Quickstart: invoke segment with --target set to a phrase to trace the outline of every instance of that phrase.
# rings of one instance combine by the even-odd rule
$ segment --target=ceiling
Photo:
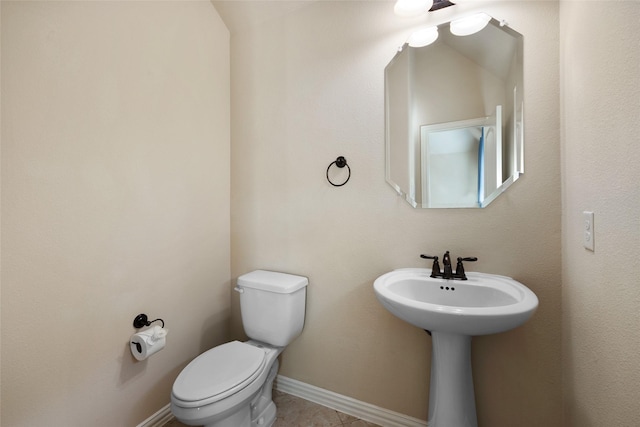
[[[246,27],[250,27],[288,13],[292,11],[306,6],[319,0],[317,0],[245,0],[210,0],[220,15],[229,30],[232,34],[237,32]]]

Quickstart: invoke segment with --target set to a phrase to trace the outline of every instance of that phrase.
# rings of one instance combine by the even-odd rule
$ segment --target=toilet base
[[[276,407],[274,401],[265,402],[264,409],[260,412],[255,412],[257,414],[251,422],[251,427],[271,427],[275,423],[276,417]]]
[[[205,424],[204,427],[242,427],[246,426],[248,427],[252,424],[250,420],[251,416],[250,408],[248,406],[244,406],[230,416],[226,418],[216,421],[210,424]]]
[[[273,383],[277,374],[279,367],[279,362],[276,358],[270,370],[264,385],[256,400],[250,404],[252,414],[251,427],[271,427],[275,421],[276,417],[276,407],[273,401],[272,396]]]

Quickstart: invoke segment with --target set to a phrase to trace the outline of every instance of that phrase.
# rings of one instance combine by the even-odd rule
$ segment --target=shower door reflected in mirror
[[[420,158],[422,179],[420,183],[422,198],[430,208],[469,207],[486,206],[495,196],[496,191],[502,184],[502,144],[496,143],[502,140],[501,106],[497,106],[495,116],[452,123],[422,126]]]
[[[492,18],[488,25],[480,32],[467,36],[456,36],[450,33],[448,23],[439,26],[439,38],[435,43],[421,48],[403,47],[385,69],[386,150],[386,178],[388,183],[414,207],[437,208],[485,207],[499,195],[523,173],[523,73],[522,69],[523,39],[521,35]]]

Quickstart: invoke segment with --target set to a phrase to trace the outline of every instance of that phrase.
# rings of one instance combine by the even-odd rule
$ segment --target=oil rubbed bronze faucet
[[[458,257],[455,274],[452,270],[450,256],[450,252],[447,250],[443,256],[443,264],[444,268],[441,272],[438,257],[439,256],[433,256],[422,254],[420,256],[421,258],[433,260],[432,271],[430,277],[435,278],[441,277],[441,278],[449,280],[467,280],[464,269],[463,262],[473,262],[477,261],[477,257]]]

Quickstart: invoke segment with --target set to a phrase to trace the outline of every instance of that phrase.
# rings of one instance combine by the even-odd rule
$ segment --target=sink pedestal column
[[[477,423],[470,354],[471,348],[471,336],[437,332],[432,333],[432,353],[429,404],[428,427],[477,427]]]

